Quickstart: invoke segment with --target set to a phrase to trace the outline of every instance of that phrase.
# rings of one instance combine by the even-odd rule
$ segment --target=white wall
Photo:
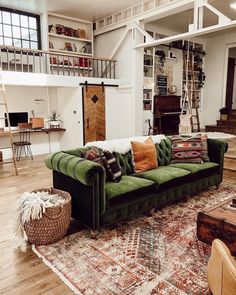
[[[82,146],[83,144],[83,108],[82,87],[72,88],[65,87],[57,89],[57,108],[63,122],[63,126],[68,130],[66,132],[60,135],[60,149],[67,149]],[[105,95],[106,101],[105,105],[106,119],[106,138],[107,140],[131,136],[133,131],[130,124],[130,114],[128,110],[132,109],[130,97],[133,93],[129,89],[107,88],[105,90]]]
[[[55,95],[53,95],[54,89],[52,88],[48,90],[46,87],[28,87],[10,86],[6,86],[6,92],[9,112],[28,112],[29,119],[31,116],[31,110],[34,110],[36,116],[45,118],[45,122],[48,115],[48,108],[55,108]],[[31,136],[32,147],[32,151],[34,155],[50,153],[49,137],[46,133],[38,134],[40,133],[33,133]],[[55,151],[59,150],[59,133],[52,133],[50,138],[51,144],[51,151]],[[9,146],[9,137],[1,137],[1,146]],[[11,157],[11,150],[3,150],[3,155],[5,159]],[[1,117],[3,116],[5,111],[3,107],[1,107],[0,116]],[[5,126],[5,123],[2,119],[0,128]],[[18,141],[18,136],[14,134],[14,141]],[[36,98],[42,100],[41,102],[35,101]],[[52,100],[47,96],[51,94]]]
[[[133,125],[131,121],[132,114],[133,110],[133,101],[129,98],[133,96],[132,88],[123,89],[111,88],[107,88],[106,91],[106,136],[108,140],[112,139],[129,137],[133,135],[134,130],[133,129]]]
[[[98,57],[104,56],[115,59],[117,60],[116,71],[116,75],[120,82],[120,90],[107,90],[107,98],[109,102],[109,118],[112,118],[112,114],[114,114],[115,118],[118,117],[119,126],[117,129],[117,122],[111,122],[107,125],[113,126],[115,132],[108,131],[108,137],[113,134],[113,138],[118,137],[124,137],[138,135],[142,135],[142,98],[143,76],[143,49],[136,50],[132,48],[138,40],[143,40],[143,36],[136,32],[136,33],[130,31],[125,38],[114,56],[113,55],[114,50],[124,34],[126,28],[121,28],[95,37],[95,55]],[[124,104],[118,108],[123,111],[119,116],[115,109],[120,103]],[[112,104],[114,104],[114,109],[112,108]]]
[[[236,42],[236,30],[232,32],[219,32],[217,35],[207,39],[206,46],[205,68],[206,80],[204,88],[204,96],[203,107],[201,116],[201,120],[204,125],[211,124],[216,124],[216,120],[219,119],[219,109],[225,105],[225,91],[227,68],[227,61],[226,56],[227,46],[232,43]]]
[[[61,134],[60,139],[60,149],[64,149],[63,150],[71,148],[78,147],[83,145],[83,122],[82,99],[82,88],[80,87],[74,88],[65,87],[57,89],[57,107],[58,111],[61,115],[61,118],[63,122],[63,126],[67,129],[65,133]]]

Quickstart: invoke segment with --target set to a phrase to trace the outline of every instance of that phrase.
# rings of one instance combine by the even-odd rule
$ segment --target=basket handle
[[[53,217],[48,215],[45,210],[44,215],[50,219],[55,219],[59,218],[62,212],[62,206],[58,207],[60,208],[60,213],[59,211],[58,215],[54,216]]]

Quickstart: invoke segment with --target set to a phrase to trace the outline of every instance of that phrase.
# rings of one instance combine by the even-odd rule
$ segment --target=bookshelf
[[[66,53],[90,57],[93,57],[93,31],[92,22],[85,21],[80,19],[73,18],[56,14],[48,13],[48,47],[49,51],[53,52],[62,53]]]

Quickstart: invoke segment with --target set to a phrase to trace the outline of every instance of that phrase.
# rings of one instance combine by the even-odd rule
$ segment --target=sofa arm
[[[208,151],[209,157],[211,162],[216,162],[214,163],[222,164],[224,159],[224,154],[227,152],[228,148],[228,143],[224,141],[215,139],[208,139]]]
[[[209,158],[211,162],[218,163],[220,166],[220,172],[222,176],[223,174],[224,158],[224,154],[227,152],[228,148],[228,143],[224,141],[216,139],[208,139],[208,152]]]
[[[100,165],[94,162],[62,152],[56,152],[58,153],[51,154],[46,158],[45,163],[48,168],[70,177],[88,187],[92,187],[93,191],[93,209],[95,213],[94,219],[96,219],[96,223],[94,220],[94,224],[97,223],[99,216],[104,214],[106,206],[105,191],[105,169]]]
[[[62,152],[58,152],[56,153],[51,154],[46,158],[45,162],[46,166],[50,169],[58,172],[68,176],[83,183],[84,185],[91,186],[93,185],[93,177],[94,173],[99,173],[100,177],[105,179],[105,172],[104,168],[100,165],[94,162],[78,157]]]

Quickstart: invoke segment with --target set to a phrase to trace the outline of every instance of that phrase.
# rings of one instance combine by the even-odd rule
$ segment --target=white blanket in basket
[[[51,195],[45,191],[40,192],[25,192],[22,196],[17,203],[14,226],[14,232],[18,237],[22,238],[27,239],[24,229],[24,224],[32,220],[40,219],[47,208],[57,206],[64,203],[65,199],[56,194]]]

